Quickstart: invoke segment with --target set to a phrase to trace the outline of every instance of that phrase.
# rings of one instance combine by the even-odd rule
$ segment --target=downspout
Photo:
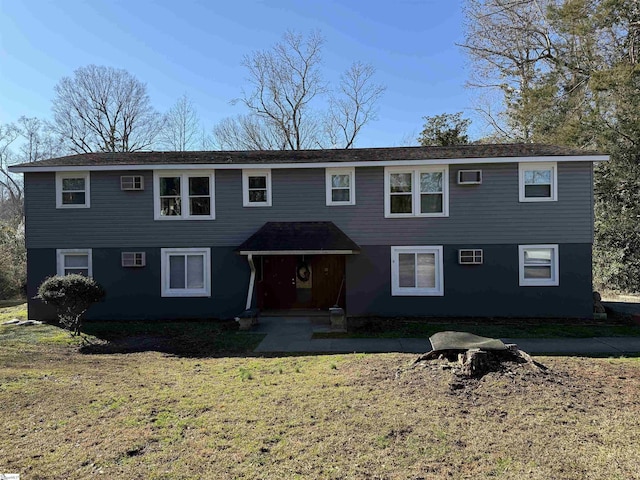
[[[248,292],[247,296],[246,309],[247,310],[251,309],[252,299],[255,281],[255,274],[256,272],[252,254],[248,254],[247,258],[250,268],[250,276]]]

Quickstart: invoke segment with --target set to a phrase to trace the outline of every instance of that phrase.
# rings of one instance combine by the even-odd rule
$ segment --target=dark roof
[[[268,222],[238,247],[236,252],[319,251],[351,251],[355,253],[360,252],[360,247],[354,242],[332,222]]]
[[[399,147],[377,148],[264,151],[138,152],[116,153],[88,153],[62,157],[21,164],[13,167],[43,167],[111,165],[214,164],[265,164],[288,163],[341,162],[411,160],[511,157],[550,156],[573,156],[602,155],[598,152],[551,145],[519,143],[521,144],[480,144],[446,147]]]

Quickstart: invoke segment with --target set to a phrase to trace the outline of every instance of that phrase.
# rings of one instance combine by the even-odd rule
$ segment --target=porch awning
[[[242,255],[282,255],[355,254],[360,253],[360,247],[335,225],[331,222],[268,222],[238,247],[235,251]]]

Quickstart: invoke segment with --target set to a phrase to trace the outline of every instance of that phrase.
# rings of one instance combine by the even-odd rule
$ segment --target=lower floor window
[[[559,285],[558,267],[558,245],[519,245],[519,286],[555,286]]]
[[[210,296],[211,290],[210,267],[210,248],[163,248],[161,252],[162,286],[162,296]]]
[[[398,246],[391,248],[392,290],[392,296],[444,296],[442,246]]]
[[[92,253],[91,249],[56,249],[57,263],[57,274],[62,276],[70,274],[79,274],[90,277],[92,276]]]

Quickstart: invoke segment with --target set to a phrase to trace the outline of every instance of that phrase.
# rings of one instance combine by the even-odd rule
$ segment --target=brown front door
[[[345,255],[328,255],[302,256],[292,255],[290,256],[264,256],[262,262],[262,278],[257,285],[258,304],[261,309],[272,309],[313,308],[325,310],[337,304],[345,309],[345,287],[343,283],[345,274]]]
[[[318,255],[313,258],[311,262],[313,274],[313,281],[312,294],[314,307],[325,310],[337,304],[341,307],[345,308],[345,288],[343,281],[345,274],[345,255]]]
[[[288,309],[292,308],[296,301],[296,289],[295,274],[297,262],[297,257],[293,256],[265,256],[263,259],[263,278],[259,290],[259,297],[262,309]]]

